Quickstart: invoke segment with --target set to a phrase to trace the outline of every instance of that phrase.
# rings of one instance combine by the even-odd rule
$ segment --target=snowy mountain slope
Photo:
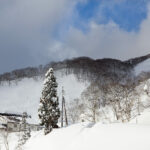
[[[100,150],[98,149],[107,150],[149,150],[150,148],[149,136],[150,130],[150,126],[143,125],[129,124],[104,124],[96,123],[98,124],[85,123],[81,123],[79,124],[71,125],[71,126],[64,128],[54,130],[49,134],[45,137],[42,132],[38,132],[35,136],[30,139],[24,147],[24,150],[42,150],[40,149],[47,150],[51,149],[54,150],[61,150],[59,149],[66,150]]]
[[[1,84],[0,89],[0,111],[3,112],[14,112],[21,113],[25,111],[29,113],[32,117],[31,121],[30,119],[29,121],[33,123],[39,122],[38,121],[37,111],[39,106],[39,102],[43,85],[43,80],[45,79],[40,78],[36,79],[36,80],[32,78],[25,78],[20,81],[16,82],[18,83],[12,81],[10,85],[5,83],[3,86]],[[62,86],[64,87],[65,93],[66,101],[69,101],[79,97],[83,90],[87,87],[88,83],[83,83],[79,82],[73,74],[63,76],[62,77],[61,72],[56,72],[56,74],[58,85],[58,95],[60,98],[61,101],[61,94]]]
[[[43,135],[43,131],[32,133],[33,134],[31,138],[27,143],[24,148],[24,150],[39,150],[43,149],[46,150],[50,149],[57,150],[63,149],[68,150],[98,150],[100,149],[105,150],[109,150],[113,149],[118,150],[150,150],[149,136],[150,130],[150,113],[149,109],[139,111],[142,115],[133,118],[128,124],[124,124],[112,123],[114,121],[112,111],[110,111],[110,117],[111,121],[105,121],[99,120],[102,122],[97,124],[87,123],[83,123],[72,125],[68,127],[55,130],[52,131],[49,135],[45,136]],[[39,102],[43,85],[44,77],[36,76],[32,78],[23,78],[18,80],[10,81],[2,81],[0,85],[0,112],[21,112],[26,111],[33,116],[30,122],[37,123],[38,121],[37,111],[39,106]],[[83,90],[89,86],[90,81],[81,80],[83,79],[79,75],[80,81],[77,78],[78,73],[78,69],[73,72],[66,74],[65,70],[59,69],[55,72],[57,78],[58,86],[58,95],[61,100],[61,91],[63,86],[65,90],[65,97],[67,102],[71,101],[76,98],[79,98]],[[128,67],[134,69],[136,77],[143,71],[149,72],[149,67],[150,63],[149,59],[145,59],[141,61],[137,60],[138,63],[134,62],[135,67]],[[141,83],[137,86],[139,93],[141,102],[146,105],[150,102],[149,98],[144,90],[144,86],[150,82],[147,78]],[[11,150],[15,150],[18,138],[18,134],[11,134],[9,138],[10,148]],[[118,69],[114,68],[108,69],[110,66],[106,62],[108,68],[104,71],[103,68],[99,68],[106,73],[105,75],[109,78],[113,74],[110,74]],[[0,134],[0,149],[3,144],[1,140],[2,136]],[[109,107],[106,113],[109,117]],[[118,75],[123,74],[118,72],[117,71]],[[81,74],[84,76],[87,74]],[[107,124],[108,122],[112,124]],[[103,121],[105,124],[102,124]],[[110,61],[113,62],[113,60]],[[105,71],[107,70],[107,73]],[[109,76],[106,75],[109,74]],[[103,81],[106,82],[106,80]]]
[[[135,75],[138,75],[143,72],[150,72],[150,59],[148,59],[143,62],[139,64],[134,68],[135,72]]]
[[[110,79],[114,79],[118,82],[121,80],[126,80],[126,76],[133,77],[133,68],[137,75],[144,70],[149,70],[150,60],[149,55],[134,59],[124,62],[119,60],[107,59],[102,59],[94,60],[89,58],[83,57],[56,63],[52,64],[57,71],[55,73],[57,78],[58,86],[58,95],[61,99],[61,91],[63,85],[65,92],[66,101],[70,101],[76,98],[79,98],[83,90],[88,87],[89,83],[93,81],[97,81],[105,84]],[[42,71],[45,71],[51,64],[41,68],[29,68],[23,69],[0,75],[0,112],[17,112],[21,113],[24,111],[26,111],[33,116],[30,122],[38,122],[37,112],[44,78],[41,77]],[[68,70],[65,70],[66,65],[68,68]],[[134,67],[132,67],[136,64],[135,70]],[[82,80],[77,80],[77,77]],[[21,74],[23,76],[21,79]],[[29,76],[30,78],[25,77]]]
[[[59,71],[65,69],[66,69],[66,72],[64,73],[70,74],[72,73],[77,75],[81,77],[82,75],[82,80],[85,79],[89,79],[93,80],[93,78],[100,79],[101,77],[103,78],[107,77],[111,78],[113,75],[113,77],[116,81],[116,79],[122,80],[122,78],[128,78],[132,73],[134,69],[137,65],[141,64],[145,61],[149,59],[150,59],[150,54],[147,55],[130,59],[126,61],[123,61],[115,59],[108,58],[100,59],[94,59],[87,57],[80,57],[66,60],[58,62],[51,62],[45,65],[41,65],[37,67],[30,67],[14,70],[10,72],[5,72],[7,73],[0,74],[0,84],[4,81],[9,81],[16,80],[24,78],[32,78],[38,76],[43,76],[50,67],[54,68],[55,72],[56,70]]]

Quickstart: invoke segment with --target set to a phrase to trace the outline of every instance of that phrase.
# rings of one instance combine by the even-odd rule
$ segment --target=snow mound
[[[150,59],[147,59],[147,60],[143,62],[136,66],[134,70],[135,70],[135,75],[138,75],[143,72],[150,72]]]
[[[149,140],[150,126],[146,126],[131,124],[104,124],[96,123],[98,124],[86,123],[81,123],[79,124],[71,125],[71,126],[64,128],[54,130],[49,134],[45,136],[44,137],[43,132],[39,132],[27,142],[24,148],[24,150],[50,150],[48,149],[57,150],[100,150],[98,149],[107,150],[150,150],[150,144]]]

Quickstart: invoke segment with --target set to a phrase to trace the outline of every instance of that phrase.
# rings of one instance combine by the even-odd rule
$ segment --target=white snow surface
[[[9,150],[16,150],[16,147],[18,143],[19,137],[19,133],[9,133],[7,138],[4,137],[4,134],[1,130],[0,133],[0,150],[6,150],[6,148],[5,143],[8,142]]]
[[[137,117],[137,122],[135,117],[130,123],[122,124],[124,123],[117,123],[107,124],[97,123],[97,124],[85,122],[72,125],[62,128],[53,130],[51,133],[45,136],[44,131],[32,132],[31,137],[23,147],[23,150],[50,150],[48,149],[57,150],[100,150],[150,150],[149,133],[150,135],[150,109],[146,109],[140,116]],[[9,149],[12,150],[16,150],[16,146],[17,146],[20,133],[10,133],[8,136]],[[5,150],[4,140],[2,132],[0,132],[0,148],[1,150]]]
[[[136,66],[134,70],[135,70],[135,75],[138,75],[143,72],[150,72],[150,59],[147,59],[147,60],[143,62]]]
[[[150,135],[150,109],[146,109],[146,110],[134,119],[129,123],[115,123],[109,124],[95,123],[97,124],[87,122],[75,124],[67,127],[53,130],[50,134],[46,135],[47,136],[43,135],[43,131],[37,132],[31,137],[24,147],[24,150],[42,150],[40,149],[47,150],[51,149],[54,150],[100,150],[98,149],[105,150],[150,150],[149,133]]]
[[[138,116],[129,122],[132,123],[136,123],[140,125],[149,125],[150,127],[150,108],[148,109],[147,109]]]
[[[89,123],[81,123],[79,124],[72,125],[70,126],[65,128],[57,129],[54,130],[49,134],[45,136],[43,135],[43,131],[40,131],[29,140],[24,147],[24,150],[50,150],[48,149],[57,150],[150,150],[149,133],[150,135],[150,126],[148,125],[125,124],[103,124],[99,123],[95,124]]]
[[[39,78],[36,80],[32,78],[25,78],[20,81],[16,82],[17,81],[12,81],[10,85],[9,84],[5,82],[1,85],[0,86],[0,112],[7,112],[18,113],[22,113],[25,111],[32,116],[32,119],[28,120],[29,122],[33,123],[37,123],[39,122],[38,117],[38,113],[39,103],[43,86],[43,83],[44,79]],[[66,101],[70,101],[76,98],[79,98],[82,92],[88,85],[88,83],[83,83],[78,81],[75,76],[74,74],[66,75],[62,76],[60,71],[56,72],[55,71],[56,76],[56,80],[58,84],[58,95],[61,102],[61,93],[62,87],[63,85],[65,92],[66,90],[65,95]]]

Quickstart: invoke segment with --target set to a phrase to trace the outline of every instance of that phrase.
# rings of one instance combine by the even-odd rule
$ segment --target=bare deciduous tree
[[[112,84],[107,86],[105,90],[107,89],[107,105],[111,106],[113,111],[116,118],[116,120],[124,122],[129,121],[132,117],[132,113],[135,108],[137,108],[137,104],[138,100],[136,95],[135,92],[135,88],[134,84]]]
[[[6,150],[9,150],[9,143],[8,139],[9,133],[6,131],[2,131],[1,133],[2,139],[2,143],[4,143],[4,146]]]
[[[74,100],[70,102],[67,106],[69,121],[72,123],[77,123],[80,119],[81,114],[85,113],[84,112],[85,107],[84,106],[80,99],[74,99]]]
[[[91,84],[82,94],[81,97],[86,109],[85,115],[87,116],[87,120],[94,122],[97,122],[99,119],[100,113],[99,109],[100,111],[100,91],[96,83]]]

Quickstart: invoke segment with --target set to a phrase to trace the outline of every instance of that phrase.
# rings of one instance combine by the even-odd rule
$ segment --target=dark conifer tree
[[[42,96],[40,100],[40,106],[38,112],[39,110],[39,116],[41,123],[45,128],[44,130],[45,134],[45,135],[52,131],[53,128],[58,128],[57,124],[60,116],[59,104],[57,94],[57,84],[56,79],[54,75],[53,69],[51,68],[50,68],[45,75],[44,85],[42,93]]]

